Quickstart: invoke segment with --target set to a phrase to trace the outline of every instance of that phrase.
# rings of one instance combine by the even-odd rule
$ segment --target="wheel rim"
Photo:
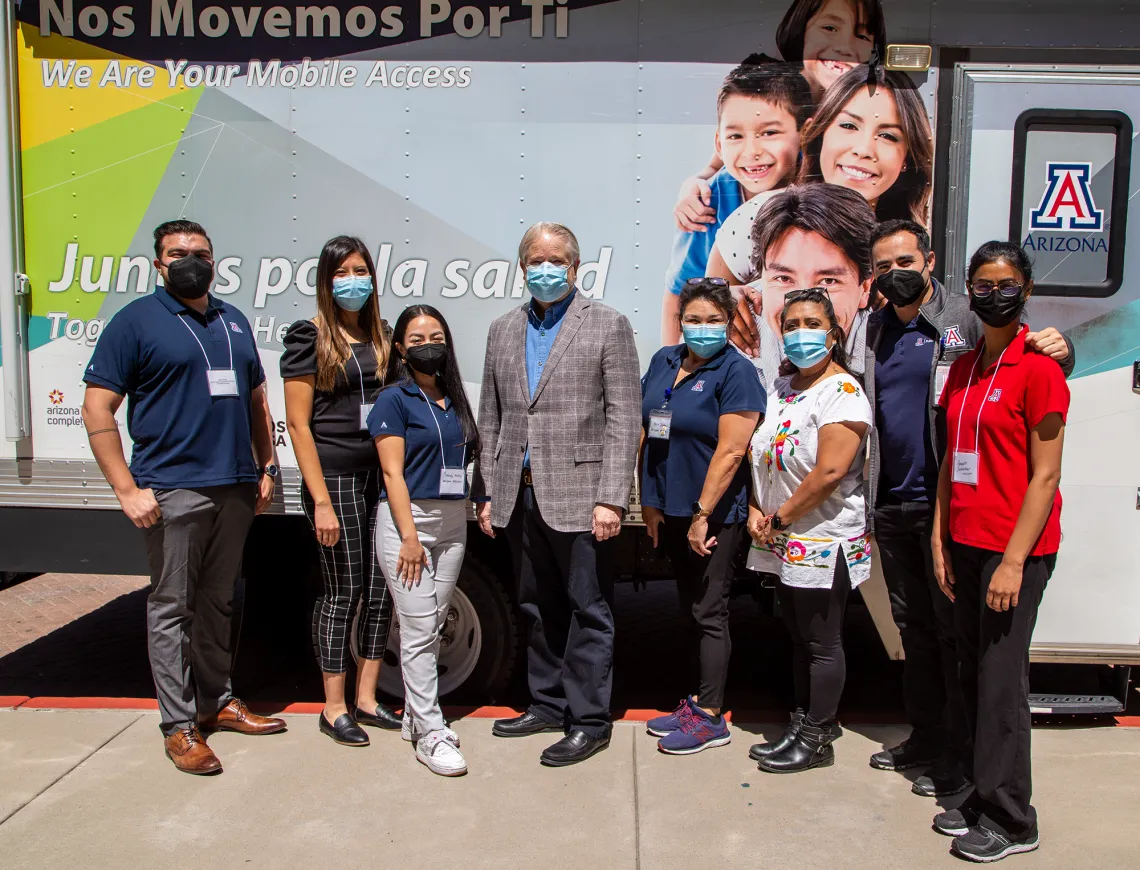
[[[455,588],[441,635],[438,664],[439,672],[439,692],[441,696],[455,691],[471,676],[479,660],[482,647],[482,632],[478,615],[471,601],[461,589]],[[392,697],[403,698],[404,690],[400,661],[400,632],[397,614],[393,613],[392,623],[387,640],[386,652],[377,685],[379,691]],[[358,608],[350,634],[350,649],[354,660],[359,661],[357,639]]]

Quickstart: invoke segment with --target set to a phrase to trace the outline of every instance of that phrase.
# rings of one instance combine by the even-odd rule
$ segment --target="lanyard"
[[[441,463],[443,468],[447,469],[444,444],[442,436],[442,431],[435,413],[432,402],[427,397],[422,388],[418,389],[428,405],[428,408],[437,429],[441,451]],[[466,442],[463,443],[463,455],[461,459],[461,463],[459,467],[463,467],[465,458]]]
[[[189,325],[182,319],[181,315],[176,315],[198,344],[207,363],[208,370],[212,371],[213,367],[202,343]],[[232,342],[222,314],[220,312],[218,316],[221,321],[224,334],[226,335],[229,352],[229,371],[233,371],[233,359]]]
[[[349,351],[358,370],[362,403],[362,405],[367,403],[364,385],[362,368],[355,354]]]
[[[974,453],[979,453],[980,431],[980,419],[987,400],[990,394],[1005,353],[1009,345],[1000,354],[995,366],[995,370],[980,405],[975,426],[975,442]],[[957,454],[960,442],[962,418],[967,401],[973,376],[982,357],[983,345],[979,347],[975,361],[970,374],[960,410],[956,433],[955,454]]]

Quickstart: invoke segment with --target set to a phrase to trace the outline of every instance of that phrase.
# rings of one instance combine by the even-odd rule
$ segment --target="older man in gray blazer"
[[[494,537],[496,528],[506,531],[519,579],[519,596],[528,631],[528,680],[533,702],[523,716],[494,723],[496,736],[511,737],[558,731],[566,736],[542,752],[542,764],[563,767],[586,759],[608,745],[611,729],[610,707],[613,643],[611,540],[619,533],[633,480],[640,432],[639,367],[633,332],[627,318],[576,289],[580,247],[573,233],[562,225],[543,222],[526,231],[518,255],[532,299],[492,323],[488,339],[479,415],[483,447],[476,461],[472,493],[482,531]]]

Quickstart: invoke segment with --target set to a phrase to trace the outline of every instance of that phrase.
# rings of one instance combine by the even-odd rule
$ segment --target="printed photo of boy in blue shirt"
[[[813,109],[810,88],[796,65],[766,64],[761,66],[739,66],[728,74],[719,92],[717,101],[718,123],[714,141],[717,156],[724,165],[711,180],[711,205],[716,211],[715,221],[707,226],[707,232],[677,232],[667,275],[662,310],[662,341],[666,346],[680,343],[678,308],[679,294],[689,278],[704,276],[719,225],[740,206],[758,195],[783,188],[793,181],[799,167],[800,151],[800,130]]]

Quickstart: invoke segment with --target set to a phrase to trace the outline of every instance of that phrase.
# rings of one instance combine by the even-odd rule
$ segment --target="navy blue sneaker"
[[[651,719],[646,724],[647,732],[651,735],[658,737],[663,737],[680,729],[681,718],[684,711],[690,711],[696,706],[691,696],[679,701],[678,707],[670,714]]]
[[[681,755],[694,754],[705,749],[726,745],[731,741],[730,733],[723,715],[712,717],[694,704],[679,714],[679,728],[658,740],[658,749],[666,754]]]

